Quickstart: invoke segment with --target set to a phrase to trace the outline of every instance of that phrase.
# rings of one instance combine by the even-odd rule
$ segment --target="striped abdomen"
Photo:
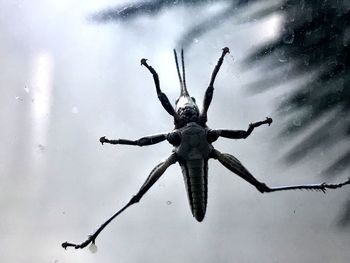
[[[207,160],[201,159],[195,159],[193,160],[187,160],[183,162],[180,162],[180,164],[184,178],[185,183],[189,202],[191,210],[193,215],[197,221],[201,222],[205,216],[207,204],[207,195],[208,191],[207,186],[207,178],[208,172]]]

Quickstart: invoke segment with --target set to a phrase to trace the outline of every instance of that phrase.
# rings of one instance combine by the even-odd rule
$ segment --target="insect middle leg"
[[[208,142],[212,143],[212,142],[216,141],[219,137],[223,137],[231,139],[246,139],[252,132],[255,128],[265,124],[271,125],[272,121],[272,119],[268,117],[267,116],[266,120],[253,123],[250,124],[247,130],[225,130],[219,129],[209,130],[207,136]]]
[[[168,134],[158,134],[154,135],[146,136],[136,140],[122,139],[111,140],[106,138],[105,136],[101,137],[100,140],[101,144],[107,143],[112,144],[120,144],[129,145],[142,146],[146,146],[156,144],[161,142],[167,139],[168,138]]]

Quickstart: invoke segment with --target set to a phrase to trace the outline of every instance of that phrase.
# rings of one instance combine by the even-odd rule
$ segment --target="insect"
[[[255,128],[265,124],[271,125],[272,119],[268,117],[264,120],[249,124],[248,130],[225,130],[211,129],[206,125],[207,121],[207,113],[212,100],[214,88],[214,82],[226,54],[229,53],[229,48],[225,47],[212,73],[209,85],[205,93],[203,105],[201,111],[197,105],[195,98],[190,96],[186,86],[184,56],[183,50],[181,51],[182,73],[181,77],[176,49],[174,52],[175,61],[181,89],[180,95],[176,102],[175,110],[168,98],[161,90],[158,75],[154,68],[148,64],[146,59],[141,59],[141,65],[146,67],[152,75],[156,89],[157,95],[163,107],[174,119],[175,129],[169,133],[148,136],[135,140],[123,139],[111,140],[104,137],[99,138],[101,143],[118,144],[126,145],[145,146],[156,144],[166,140],[174,146],[173,152],[168,158],[157,165],[151,172],[137,194],[132,197],[129,202],[106,221],[91,235],[83,242],[79,244],[65,242],[62,244],[63,248],[72,247],[79,249],[83,248],[90,244],[94,244],[97,237],[104,228],[115,218],[130,206],[138,202],[170,166],[178,162],[181,168],[185,183],[190,207],[192,214],[197,221],[201,222],[204,218],[206,212],[207,202],[208,160],[213,159],[217,160],[231,171],[252,185],[256,187],[259,192],[264,193],[287,190],[303,189],[312,190],[326,191],[326,189],[333,189],[338,188],[350,183],[350,178],[345,182],[338,184],[312,184],[276,187],[269,187],[264,183],[259,181],[233,156],[227,153],[222,153],[215,149],[212,144],[220,137],[232,139],[245,139],[252,133]]]

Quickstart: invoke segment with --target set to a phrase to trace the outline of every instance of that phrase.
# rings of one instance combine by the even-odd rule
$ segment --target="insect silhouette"
[[[141,146],[146,146],[156,144],[166,140],[174,146],[173,152],[168,158],[157,165],[152,171],[136,195],[133,196],[129,202],[105,222],[91,235],[83,242],[79,244],[65,242],[62,244],[63,248],[72,247],[79,249],[83,248],[90,244],[94,244],[97,237],[104,228],[115,218],[130,206],[138,202],[170,166],[178,162],[181,167],[184,179],[191,211],[196,220],[200,222],[203,220],[206,212],[207,202],[208,160],[213,159],[217,160],[231,171],[252,185],[256,187],[259,192],[266,193],[278,191],[299,189],[316,190],[324,192],[328,189],[333,189],[338,188],[350,183],[350,178],[345,182],[338,184],[312,184],[276,187],[268,187],[266,184],[259,181],[233,156],[227,153],[222,153],[215,149],[212,145],[219,137],[223,137],[231,139],[245,139],[252,133],[254,129],[264,124],[271,125],[272,119],[268,117],[264,120],[249,124],[248,130],[233,130],[211,129],[206,125],[207,121],[207,113],[212,100],[214,88],[214,82],[226,54],[229,53],[229,48],[225,47],[212,73],[209,85],[205,93],[203,105],[200,111],[194,98],[189,95],[186,85],[185,73],[184,54],[181,50],[182,72],[182,77],[180,71],[176,50],[174,50],[175,61],[181,89],[180,95],[176,102],[175,110],[166,95],[161,90],[158,75],[154,68],[148,64],[146,59],[141,59],[141,65],[145,66],[153,76],[157,94],[160,101],[165,110],[174,118],[175,129],[169,133],[148,136],[135,140],[123,139],[111,140],[104,137],[99,138],[101,143],[117,144]]]

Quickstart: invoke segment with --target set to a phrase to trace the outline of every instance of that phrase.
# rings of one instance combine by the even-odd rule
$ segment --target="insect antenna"
[[[181,90],[182,92],[183,88],[183,83],[181,75],[179,68],[178,60],[177,55],[177,53],[175,49],[172,51],[174,52],[174,56],[176,64],[177,71],[179,79]]]
[[[181,76],[176,50],[174,48],[174,56],[176,64],[177,71],[180,83],[181,91],[181,96],[189,96],[186,86],[185,79],[185,70],[184,61],[183,50],[181,51],[182,65],[183,76]]]
[[[182,94],[185,95],[189,95],[187,89],[185,75],[185,70],[184,55],[184,51],[182,48],[181,53],[182,65],[182,69],[183,85],[183,89]]]

